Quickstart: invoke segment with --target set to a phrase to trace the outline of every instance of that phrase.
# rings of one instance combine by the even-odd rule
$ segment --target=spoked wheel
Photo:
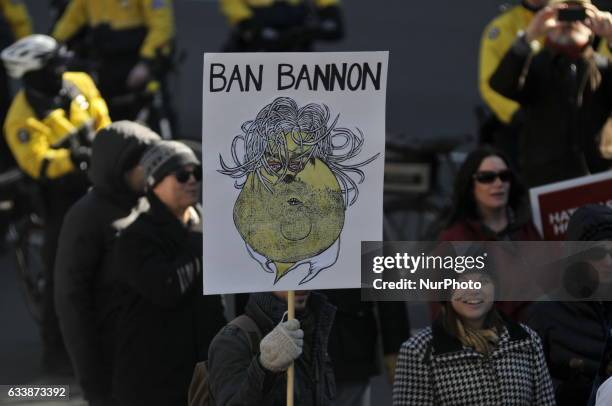
[[[17,267],[18,281],[28,309],[34,319],[39,323],[41,322],[43,313],[43,294],[45,287],[43,252],[44,237],[42,220],[34,214],[30,214],[21,218],[10,224],[8,232],[9,241],[14,250]]]

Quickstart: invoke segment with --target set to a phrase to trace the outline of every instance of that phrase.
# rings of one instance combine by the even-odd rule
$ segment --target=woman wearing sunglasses
[[[398,361],[393,391],[394,406],[446,406],[465,405],[476,406],[509,405],[554,406],[555,402],[551,380],[545,361],[541,341],[534,331],[501,315],[494,305],[498,285],[490,267],[487,272],[467,271],[456,278],[461,282],[472,281],[481,283],[480,289],[458,289],[449,293],[449,300],[443,303],[441,313],[433,325],[417,334],[402,345]]]
[[[219,296],[202,296],[202,254],[203,246],[201,209],[198,202],[201,173],[200,162],[190,148],[178,141],[161,141],[147,151],[140,161],[144,171],[149,207],[121,232],[116,245],[117,274],[120,305],[115,353],[116,357],[112,393],[120,405],[187,405],[187,392],[195,364],[206,359],[209,344],[216,333],[226,324],[223,314],[223,309]]]
[[[507,159],[503,153],[490,147],[480,147],[469,154],[460,169],[455,181],[452,211],[446,222],[446,227],[439,236],[439,241],[537,241],[541,239],[531,220],[526,190],[510,167]],[[527,303],[518,301],[512,302],[497,302],[496,306],[514,320],[521,320]],[[513,253],[497,247],[495,257],[500,263],[512,264],[516,259]],[[507,290],[504,296],[511,295],[512,290],[523,289],[515,284],[520,278],[507,278],[504,272],[499,273]],[[432,304],[431,308],[434,318],[438,311],[438,307]],[[508,269],[518,269],[509,265]]]
[[[489,241],[502,240],[527,241],[540,240],[539,235],[532,224],[527,203],[527,194],[525,189],[509,166],[508,160],[500,151],[487,147],[482,147],[470,153],[460,169],[455,181],[452,211],[446,223],[446,229],[440,234],[439,241]]]

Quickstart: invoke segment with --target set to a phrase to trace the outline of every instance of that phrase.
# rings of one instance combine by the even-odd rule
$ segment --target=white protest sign
[[[358,52],[354,53],[276,53],[204,54],[203,136],[204,294],[214,294],[284,290],[350,288],[360,288],[360,245],[362,240],[377,241],[382,239],[382,206],[385,134],[385,113],[388,52]]]

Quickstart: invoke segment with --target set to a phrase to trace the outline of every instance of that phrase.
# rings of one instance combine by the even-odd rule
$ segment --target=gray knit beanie
[[[190,164],[198,166],[201,164],[193,151],[186,145],[178,141],[168,141],[164,140],[157,143],[145,152],[141,159],[140,163],[144,169],[147,189],[151,189],[168,175],[177,170],[185,166]]]

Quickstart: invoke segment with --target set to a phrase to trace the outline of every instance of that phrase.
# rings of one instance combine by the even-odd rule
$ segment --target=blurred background
[[[346,33],[343,41],[317,45],[317,51],[367,51],[390,50],[387,109],[387,136],[389,141],[410,143],[411,138],[432,139],[458,135],[471,135],[474,143],[478,126],[475,110],[481,103],[477,83],[478,54],[481,34],[485,26],[500,10],[502,3],[494,0],[473,0],[469,1],[445,0],[418,2],[399,0],[346,0],[343,4]],[[219,52],[230,32],[225,18],[220,14],[218,2],[213,0],[174,0],[177,35],[177,52],[184,55],[176,71],[170,75],[172,98],[178,117],[178,138],[200,139],[201,135],[202,65],[204,52]],[[27,308],[21,291],[12,252],[0,253],[0,384],[53,383],[53,378],[42,376],[40,367],[41,349],[38,329]],[[36,32],[49,33],[52,22],[48,0],[26,0]],[[411,307],[411,326],[415,331],[426,324],[425,312],[417,306]],[[389,385],[381,378],[374,387],[374,399],[389,400]],[[412,231],[415,222],[422,221],[422,216],[418,214],[408,218],[401,228]],[[411,235],[402,234],[391,239],[410,239]],[[451,179],[440,175],[441,183],[450,184]],[[0,404],[16,404],[0,397]],[[69,404],[81,404],[78,396]]]

